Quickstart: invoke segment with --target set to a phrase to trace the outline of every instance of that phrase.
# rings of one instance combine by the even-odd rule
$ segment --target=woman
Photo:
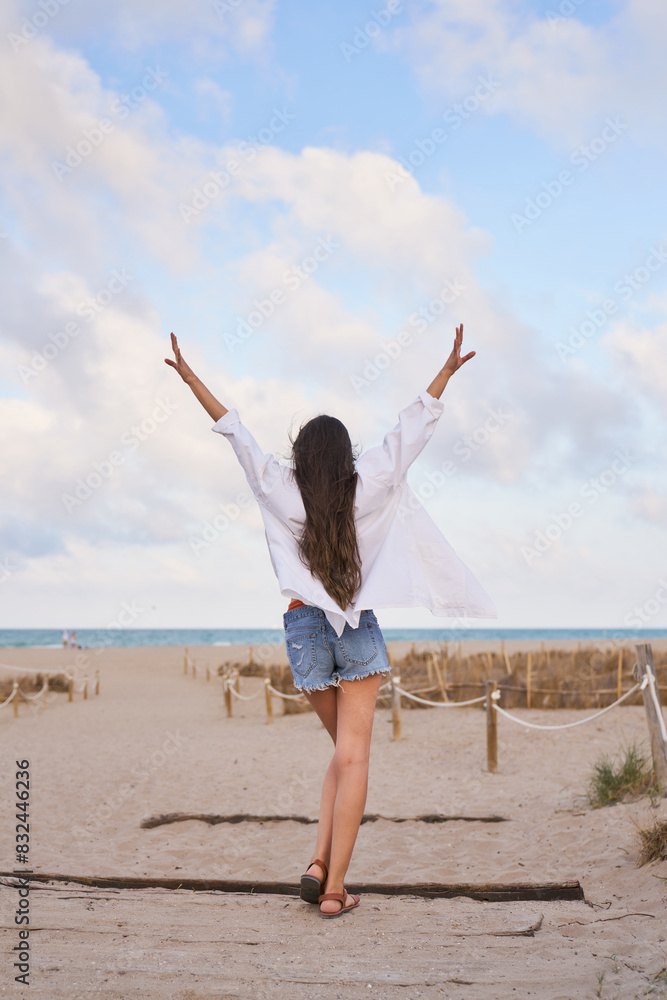
[[[344,882],[366,802],[370,746],[375,704],[383,674],[390,672],[383,638],[372,608],[426,606],[435,614],[472,617],[497,617],[494,604],[442,535],[406,483],[407,470],[431,436],[443,408],[440,398],[450,377],[477,352],[461,356],[463,325],[457,328],[451,354],[426,391],[400,413],[398,426],[386,435],[383,444],[364,453],[355,463],[349,435],[341,421],[323,414],[305,423],[293,443],[293,469],[263,453],[234,410],[227,410],[197,378],[182,357],[175,335],[171,334],[174,360],[164,359],[186,382],[215,424],[213,430],[227,437],[235,450],[262,513],[272,563],[283,595],[292,599],[284,618],[287,653],[296,688],[301,689],[331,736],[335,749],[323,782],[316,842],[311,863],[301,879],[301,899],[318,903],[323,917],[337,917],[359,905],[360,898],[345,891]]]

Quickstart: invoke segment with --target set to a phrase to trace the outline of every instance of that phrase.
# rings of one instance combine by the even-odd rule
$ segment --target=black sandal
[[[325,863],[321,859],[316,859],[309,864],[306,873],[301,876],[300,885],[301,885],[300,898],[306,902],[317,903],[322,892],[328,876],[328,869]],[[308,872],[313,865],[318,865],[323,871],[324,877],[321,881],[313,875],[309,875]]]

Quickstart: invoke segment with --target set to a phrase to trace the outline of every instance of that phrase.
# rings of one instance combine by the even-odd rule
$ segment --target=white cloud
[[[664,491],[660,492],[651,484],[646,484],[644,488],[637,491],[631,499],[630,509],[640,517],[664,529],[667,525],[667,497]]]
[[[49,18],[48,31],[55,34],[66,45],[104,36],[131,52],[175,41],[189,49],[200,59],[213,61],[220,58],[229,48],[247,56],[258,56],[265,50],[273,28],[276,0],[210,0],[194,5],[185,0],[118,0],[113,5],[100,0],[88,0],[87,4],[69,5],[60,0],[60,10]],[[4,5],[7,31],[32,33],[35,29],[32,20],[39,7],[30,0],[10,1]],[[41,19],[36,24],[39,33]],[[25,18],[31,23],[25,27]]]
[[[197,97],[213,107],[223,122],[228,123],[231,117],[233,105],[233,96],[231,91],[222,89],[217,82],[208,77],[202,77],[195,80],[194,85],[194,91]],[[197,108],[198,114],[202,113],[201,101],[197,101]]]
[[[11,501],[0,544],[23,562],[2,591],[7,615],[33,599],[43,610],[55,588],[85,602],[89,591],[98,594],[87,607],[102,622],[112,619],[117,603],[140,593],[147,606],[159,605],[163,623],[179,617],[178,593],[201,596],[209,625],[224,596],[224,620],[256,624],[258,611],[246,604],[254,595],[271,614],[279,607],[257,510],[244,511],[221,541],[197,560],[188,542],[190,534],[247,486],[227,443],[210,433],[210,420],[162,359],[168,354],[166,318],[182,302],[179,284],[152,271],[193,275],[203,299],[215,299],[223,270],[228,289],[213,345],[196,332],[181,335],[183,353],[226,405],[236,407],[265,450],[287,453],[289,421],[300,422],[315,411],[337,413],[364,447],[378,443],[399,409],[425,388],[450,351],[455,322],[464,321],[467,346],[479,353],[447,388],[445,416],[420,470],[442,463],[463,435],[473,436],[493,409],[504,408],[511,416],[460,468],[461,534],[475,527],[466,500],[502,483],[508,508],[527,479],[586,478],[618,443],[619,430],[634,410],[623,389],[611,389],[585,373],[551,371],[538,335],[485,293],[474,276],[480,258],[492,245],[488,234],[475,229],[452,200],[423,192],[412,177],[392,189],[385,176],[399,168],[390,156],[376,152],[345,153],[312,147],[293,154],[266,144],[200,218],[198,227],[185,225],[178,212],[179,199],[233,152],[173,131],[151,93],[60,181],[51,163],[98,125],[123,92],[107,87],[80,55],[60,50],[47,37],[37,37],[0,67],[4,119],[0,140],[7,163],[2,185],[12,204],[11,237],[1,242],[4,321],[3,371],[16,396],[0,400],[2,476]],[[664,386],[664,365],[641,334],[618,327],[608,340],[618,364],[654,395]],[[456,8],[469,29],[475,69],[508,33],[501,2]],[[222,332],[277,288],[290,294],[234,353],[225,352]],[[357,394],[350,378],[372,366],[402,329],[411,332],[411,342]],[[527,76],[539,73],[532,59],[540,26],[511,55]],[[75,318],[80,328],[61,348],[52,338]],[[227,95],[201,75],[199,87],[223,105]],[[292,290],[283,276],[297,264],[308,275]],[[17,372],[47,353],[47,364],[26,380]],[[110,295],[113,271],[126,268],[133,277]],[[132,39],[133,8],[120,5],[126,39]],[[258,43],[263,31],[247,19],[248,45]],[[453,64],[452,86],[470,71],[466,63]],[[102,306],[90,321],[82,313],[91,297]],[[74,496],[82,479],[81,502],[66,507],[62,494]],[[158,11],[154,32],[173,31]],[[421,325],[409,319],[422,308],[430,318]],[[528,115],[533,95],[524,94],[519,104]],[[314,257],[321,240],[332,253]],[[492,8],[500,21],[489,26],[485,19]],[[459,291],[443,305],[443,288]],[[437,510],[450,514],[444,493]]]
[[[526,3],[518,5],[506,0],[424,0],[412,6],[412,24],[394,29],[393,45],[405,51],[423,88],[447,101],[461,100],[473,91],[479,75],[491,74],[500,84],[498,91],[483,105],[486,113],[505,112],[520,124],[529,126],[560,147],[571,147],[594,138],[606,115],[621,115],[631,122],[633,133],[641,142],[663,142],[661,97],[667,80],[661,42],[667,28],[667,10],[652,0],[625,0],[606,24],[590,26],[576,16],[538,17]],[[558,13],[559,4],[553,4],[551,14]]]
[[[614,362],[614,370],[623,373],[624,378],[640,402],[644,397],[667,412],[667,323],[661,323],[651,329],[639,329],[629,321],[623,321],[614,324],[610,330],[602,339],[602,345]]]

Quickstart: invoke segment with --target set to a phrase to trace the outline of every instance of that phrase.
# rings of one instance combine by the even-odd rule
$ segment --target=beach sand
[[[256,998],[423,997],[562,1000],[667,995],[667,938],[667,862],[636,868],[638,841],[635,824],[667,817],[667,799],[654,811],[648,799],[595,811],[586,805],[585,792],[592,765],[602,752],[615,754],[623,743],[648,739],[644,708],[622,706],[586,725],[563,731],[533,731],[499,718],[498,773],[486,772],[485,713],[478,708],[402,711],[403,740],[393,743],[390,711],[377,709],[366,811],[389,818],[362,824],[348,877],[350,889],[358,882],[413,883],[581,882],[586,900],[484,902],[464,897],[429,899],[408,895],[364,894],[360,908],[338,920],[324,921],[315,908],[291,896],[153,889],[108,889],[54,881],[31,887],[31,996],[36,997]],[[184,675],[182,647],[83,650],[89,679],[100,672],[100,694],[68,703],[66,694],[50,693],[48,706],[21,704],[18,719],[9,706],[0,712],[3,820],[0,832],[1,871],[14,871],[14,760],[31,760],[31,869],[52,874],[237,879],[297,883],[310,858],[316,827],[292,821],[211,825],[195,819],[146,829],[139,824],[148,817],[174,812],[317,816],[321,780],[333,747],[313,712],[284,716],[274,700],[274,723],[267,726],[261,678],[241,677],[241,693],[256,699],[234,703],[232,719],[226,718],[220,677],[205,680],[205,668],[242,658],[234,647],[193,647],[198,676]],[[3,945],[2,996],[17,992],[11,956],[19,934],[12,920],[18,897],[16,887],[3,884]],[[72,651],[20,649],[3,651],[4,663],[53,670],[72,662]],[[552,725],[586,717],[592,710],[515,711],[519,717]],[[429,812],[464,817],[502,816],[505,821],[394,822]]]

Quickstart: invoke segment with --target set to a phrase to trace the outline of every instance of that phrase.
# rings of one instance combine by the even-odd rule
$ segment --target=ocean
[[[81,648],[108,647],[180,646],[282,643],[284,636],[282,629],[212,629],[77,629],[76,634],[77,645]],[[606,639],[641,642],[654,638],[667,638],[667,629],[640,630],[636,629],[555,628],[531,629],[481,627],[458,628],[415,629],[382,629],[386,640],[429,641],[455,641],[459,639],[518,640],[597,640]],[[58,629],[0,629],[0,647],[57,648],[62,647],[62,631]]]

